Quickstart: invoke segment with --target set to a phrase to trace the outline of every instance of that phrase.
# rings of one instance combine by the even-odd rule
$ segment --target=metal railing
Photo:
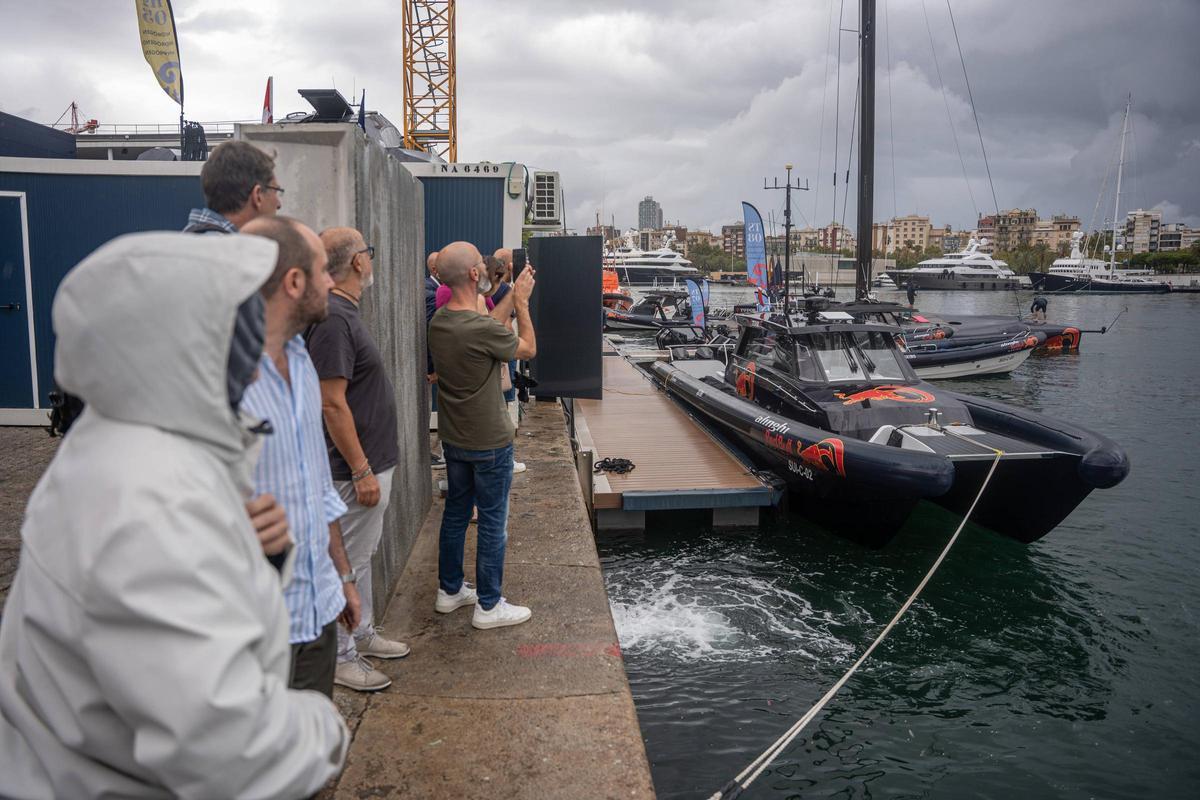
[[[79,136],[113,137],[120,136],[179,135],[179,123],[155,124],[118,124],[102,124],[93,129],[80,132]],[[257,119],[245,120],[206,122],[199,123],[204,127],[207,137],[216,134],[224,134],[233,135],[235,124],[251,124],[261,122]],[[59,125],[59,130],[66,126]]]

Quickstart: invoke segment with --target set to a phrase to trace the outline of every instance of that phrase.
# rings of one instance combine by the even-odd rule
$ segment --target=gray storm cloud
[[[763,193],[762,180],[790,162],[813,189],[798,200],[798,222],[854,221],[854,199],[832,189],[836,105],[840,105],[837,172],[845,174],[856,71],[856,37],[835,28],[857,28],[857,3],[825,0],[739,4],[694,0],[502,3],[458,0],[459,157],[463,160],[514,160],[563,172],[569,226],[582,230],[600,210],[623,226],[634,224],[637,200],[650,193],[662,202],[667,219],[707,228],[738,219],[740,199],[756,202],[765,215],[782,203],[778,193]],[[1000,206],[1075,213],[1088,223],[1119,129],[1124,95],[1133,93],[1134,112],[1126,206],[1162,206],[1168,220],[1200,225],[1200,49],[1200,1],[1172,0],[1136,4],[1111,0],[957,0],[954,10]],[[305,107],[293,90],[312,86],[366,89],[368,105],[399,121],[402,113],[400,4],[381,0],[344,4],[273,0],[247,5],[226,0],[176,1],[190,117],[202,121],[256,118],[267,74],[276,76],[277,113]],[[879,0],[875,219],[911,212],[928,213],[936,223],[967,227],[993,207],[945,0]],[[73,100],[100,122],[171,122],[177,110],[155,84],[138,50],[135,18],[127,0],[47,1],[7,8],[0,36],[0,109],[50,122]],[[931,32],[970,186],[964,181],[931,51]],[[833,89],[839,62],[841,91]]]

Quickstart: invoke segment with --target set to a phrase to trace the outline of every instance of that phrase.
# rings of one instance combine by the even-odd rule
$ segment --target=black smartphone
[[[524,248],[517,248],[513,250],[513,266],[512,279],[514,283],[526,266],[526,252]]]

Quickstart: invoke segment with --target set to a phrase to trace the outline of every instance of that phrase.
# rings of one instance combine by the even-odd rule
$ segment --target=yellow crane
[[[434,154],[450,162],[457,161],[456,78],[455,71],[455,0],[405,0],[403,20],[404,94],[404,147]]]

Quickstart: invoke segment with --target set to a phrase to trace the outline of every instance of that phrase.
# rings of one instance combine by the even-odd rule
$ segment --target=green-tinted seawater
[[[955,389],[993,397],[1082,423],[1123,444],[1133,464],[1131,475],[1116,489],[1094,492],[1058,529],[1030,547],[969,527],[910,614],[788,752],[749,790],[747,797],[1200,797],[1200,457],[1200,296],[1052,297],[1049,317],[1098,329],[1127,307],[1113,333],[1085,335],[1080,354],[1033,357],[1011,375],[949,382]],[[599,542],[612,604],[657,789],[662,798],[705,797],[725,783],[805,712],[850,665],[915,586],[956,525],[956,517],[924,504],[898,538],[883,551],[867,551],[794,517],[775,519],[758,533],[718,534],[682,517],[642,537],[604,537]],[[1030,293],[927,293],[917,303],[930,312],[1007,313],[1029,305]],[[739,295],[716,289],[714,304]]]

